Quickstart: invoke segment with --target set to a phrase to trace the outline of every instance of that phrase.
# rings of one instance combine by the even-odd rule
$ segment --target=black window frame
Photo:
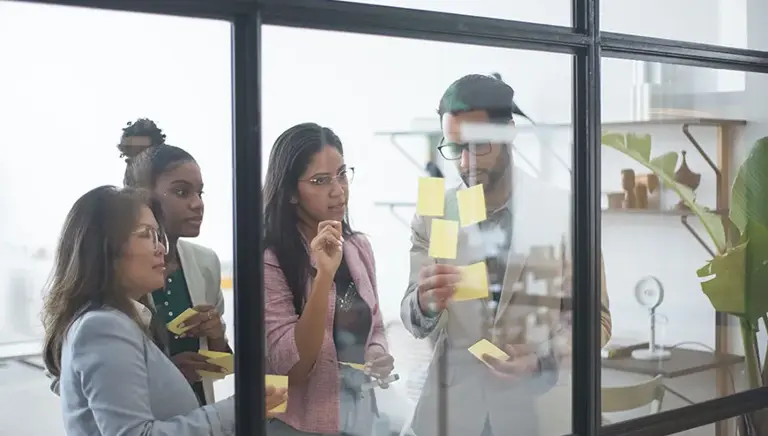
[[[600,0],[571,0],[572,26],[568,27],[419,10],[323,0],[22,0],[32,3],[75,6],[226,20],[232,23],[234,222],[234,263],[236,367],[248,369],[238,372],[236,383],[238,420],[237,435],[265,435],[263,376],[265,343],[263,324],[263,297],[263,271],[260,229],[262,216],[261,182],[262,150],[260,122],[262,113],[260,87],[261,25],[274,25],[563,53],[573,54],[573,218],[573,288],[583,290],[573,295],[573,346],[572,435],[667,435],[717,422],[768,407],[768,386],[645,417],[601,427],[600,410],[599,304],[600,274],[599,250],[592,249],[600,246],[600,86],[601,58],[639,59],[711,68],[768,73],[768,52],[600,31]]]

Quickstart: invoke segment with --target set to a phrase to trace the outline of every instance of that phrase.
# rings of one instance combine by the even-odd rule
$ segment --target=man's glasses
[[[318,187],[326,186],[330,186],[335,180],[339,182],[342,186],[346,186],[353,181],[354,177],[354,167],[350,167],[340,171],[336,176],[324,175],[316,176],[306,180],[299,180],[305,182],[306,182]]]
[[[169,250],[168,243],[167,235],[163,232],[149,226],[143,226],[131,234],[144,238],[150,239],[153,245],[153,250],[156,251],[161,247],[162,247],[163,254],[167,255]]]
[[[467,142],[463,143],[451,142],[446,142],[444,137],[437,149],[445,160],[459,160],[464,150],[467,150],[471,155],[478,156],[486,155],[490,153],[492,149],[492,146],[490,142],[471,143]]]

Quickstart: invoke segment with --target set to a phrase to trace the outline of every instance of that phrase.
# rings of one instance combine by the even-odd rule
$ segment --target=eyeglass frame
[[[461,159],[461,153],[456,157],[453,158],[447,157],[443,150],[445,147],[452,146],[456,146],[460,147],[462,154],[465,149],[473,156],[482,156],[490,154],[493,149],[493,145],[490,141],[486,141],[475,143],[466,142],[462,143],[454,142],[446,142],[445,137],[442,137],[440,143],[437,147],[437,149],[440,154],[445,160],[454,161]],[[478,152],[478,147],[487,147],[487,151],[482,152]],[[472,150],[472,146],[476,149]]]
[[[153,243],[153,250],[157,251],[159,246],[162,245],[164,249],[162,254],[167,255],[169,252],[169,244],[168,240],[167,235],[162,229],[158,229],[154,227],[147,225],[141,225],[140,228],[131,232],[131,235],[144,236],[144,232],[148,232],[150,234],[148,236],[152,239]],[[154,238],[151,237],[154,233]]]
[[[299,179],[300,182],[304,182],[309,183],[313,186],[318,187],[324,187],[331,186],[334,181],[338,181],[341,186],[347,186],[352,183],[354,179],[355,171],[355,167],[346,167],[341,170],[334,176],[320,176],[323,177],[329,177],[329,181],[326,183],[318,183],[318,177],[314,177],[307,179]]]

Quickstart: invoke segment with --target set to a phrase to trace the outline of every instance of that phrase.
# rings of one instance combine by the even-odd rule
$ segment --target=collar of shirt
[[[135,308],[141,322],[143,323],[145,327],[149,327],[151,323],[152,318],[152,314],[151,310],[139,302],[135,300],[131,300]]]

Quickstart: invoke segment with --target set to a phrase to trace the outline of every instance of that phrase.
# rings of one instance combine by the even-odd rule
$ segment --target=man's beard
[[[479,174],[485,174],[488,179],[482,182],[484,192],[488,193],[492,192],[504,181],[506,173],[510,167],[511,159],[508,151],[506,150],[499,155],[499,158],[494,166],[488,170],[484,170]],[[477,180],[475,179],[473,184],[470,176],[471,172],[462,172],[461,177],[466,186],[470,187],[477,184]]]

